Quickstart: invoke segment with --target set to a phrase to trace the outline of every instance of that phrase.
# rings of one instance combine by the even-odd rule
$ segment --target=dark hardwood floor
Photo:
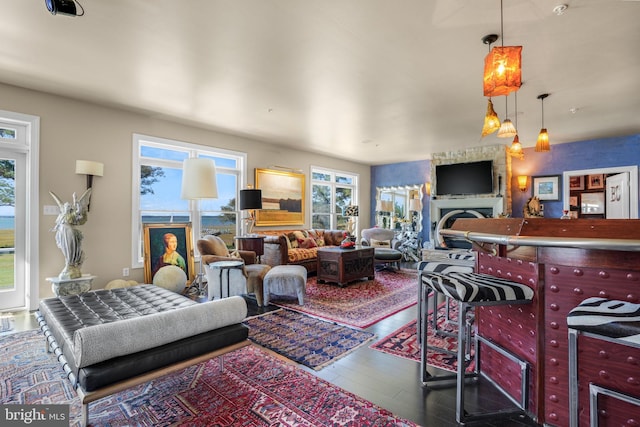
[[[318,371],[298,365],[303,369],[376,404],[403,418],[410,420],[422,426],[436,427],[457,426],[455,419],[455,385],[423,388],[419,376],[419,363],[383,353],[372,349],[365,345],[334,363]],[[489,385],[481,384],[474,384],[467,387],[468,394],[466,394],[468,409],[488,407],[495,404],[504,405],[504,398]],[[377,339],[381,339],[416,318],[416,305],[383,320],[367,329],[377,335]],[[510,427],[537,426],[531,419],[523,417],[515,417],[507,420],[475,423],[470,425]],[[38,327],[33,314],[16,315],[16,330],[34,329]],[[250,315],[257,314],[255,303],[248,298]]]

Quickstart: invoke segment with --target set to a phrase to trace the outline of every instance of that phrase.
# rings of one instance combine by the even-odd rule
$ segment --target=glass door
[[[23,308],[26,304],[26,285],[25,281],[26,273],[25,249],[26,245],[25,221],[26,211],[26,153],[13,150],[1,143],[0,148],[0,311]],[[13,129],[8,129],[0,124],[0,143],[11,137]]]

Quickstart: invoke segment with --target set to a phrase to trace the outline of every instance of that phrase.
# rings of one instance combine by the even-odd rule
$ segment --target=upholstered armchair
[[[397,249],[400,243],[395,236],[395,232],[392,230],[380,228],[370,228],[361,230],[361,246],[367,246],[374,247],[374,262],[383,268],[387,268],[391,265],[395,265],[396,269],[400,270],[400,262],[403,257],[402,253]]]
[[[203,267],[206,272],[208,284],[208,300],[224,297],[221,285],[222,277],[207,265],[220,261],[236,261],[240,259],[234,255],[238,255],[245,263],[241,270],[235,269],[229,272],[228,281],[234,284],[229,292],[237,295],[247,293],[254,293],[258,306],[263,306],[263,281],[264,277],[269,270],[271,266],[260,264],[256,264],[256,253],[252,251],[240,250],[233,252],[233,256],[229,251],[224,241],[218,236],[209,235],[197,241],[197,247],[202,259]]]

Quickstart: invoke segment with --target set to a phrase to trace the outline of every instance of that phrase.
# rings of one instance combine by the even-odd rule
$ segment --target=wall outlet
[[[43,215],[52,215],[54,216],[59,214],[59,209],[57,206],[53,205],[44,205],[43,208]]]
[[[129,268],[123,268],[122,272],[122,276],[124,277],[128,277],[130,272],[129,273]]]

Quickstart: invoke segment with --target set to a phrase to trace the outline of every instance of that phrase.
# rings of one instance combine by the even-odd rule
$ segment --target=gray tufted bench
[[[426,298],[430,289],[458,302],[457,371],[456,375],[431,375],[427,370],[427,335],[428,321],[423,317],[421,349],[421,379],[424,385],[434,382],[456,379],[456,421],[460,423],[505,417],[525,412],[528,400],[529,364],[512,353],[476,333],[474,337],[475,345],[475,371],[467,374],[466,369],[470,359],[468,343],[470,336],[468,313],[471,308],[478,306],[522,304],[531,303],[535,292],[526,285],[486,274],[450,271],[446,274],[431,272],[422,272],[422,298]],[[521,376],[521,400],[517,404],[518,408],[514,410],[507,409],[489,413],[478,413],[470,414],[465,411],[464,398],[465,379],[472,377],[477,377],[482,374],[480,367],[480,344],[488,346],[502,355],[519,364]],[[495,384],[505,395],[507,393]]]
[[[589,394],[589,421],[591,426],[598,426],[601,416],[610,412],[623,412],[612,408],[608,411],[600,408],[598,402],[600,394],[636,407],[635,414],[616,414],[623,417],[620,421],[625,425],[636,425],[640,420],[640,385],[637,362],[640,358],[640,305],[624,301],[607,299],[598,297],[592,297],[585,300],[569,312],[567,317],[569,352],[570,425],[578,427],[580,410],[579,399],[579,383],[583,380],[583,388],[588,384]],[[580,335],[603,342],[599,348],[584,346],[578,352],[578,339]],[[590,358],[600,361],[596,367],[597,373],[588,368],[579,370],[581,363],[587,363]],[[613,425],[613,420],[607,420]]]
[[[153,285],[142,285],[128,288],[92,291],[82,295],[64,296],[41,300],[37,315],[40,326],[46,338],[47,350],[54,353],[82,399],[83,407],[83,423],[88,422],[88,404],[103,397],[203,361],[248,344],[248,328],[241,323],[247,315],[246,301],[240,296],[198,304],[186,297]]]

